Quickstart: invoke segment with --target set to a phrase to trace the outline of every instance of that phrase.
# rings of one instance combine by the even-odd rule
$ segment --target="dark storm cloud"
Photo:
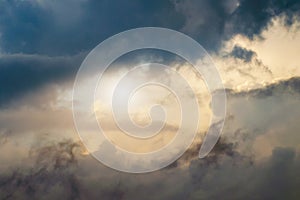
[[[231,33],[241,33],[251,38],[256,35],[259,35],[263,30],[267,28],[273,18],[277,16],[283,15],[285,18],[285,24],[288,26],[292,24],[295,20],[299,20],[300,0],[284,0],[286,1],[278,0],[263,0],[265,1],[257,0],[240,0],[239,6],[235,11],[230,18],[230,23],[233,28]]]
[[[74,1],[67,0],[61,1],[42,1],[38,3],[35,1],[3,0],[0,6],[0,19],[1,47],[4,52],[15,53],[25,53],[29,54],[34,53],[50,55],[68,55],[90,50],[100,42],[112,35],[128,29],[146,26],[159,26],[182,31],[200,42],[207,50],[217,50],[223,39],[230,39],[233,34],[239,33],[244,34],[250,37],[260,34],[262,30],[266,28],[273,17],[283,14],[285,14],[287,24],[291,24],[298,14],[300,5],[298,0],[275,1],[269,0],[264,1],[256,0],[227,0],[223,1],[217,0],[208,0],[162,1],[158,0],[150,1],[142,1],[134,0],[120,1],[116,0],[110,1],[106,0]]]
[[[256,54],[254,51],[250,50],[247,49],[236,45],[233,49],[231,53],[229,54],[234,57],[245,61],[246,62],[250,62],[252,59]]]
[[[60,1],[42,1],[40,4],[34,1],[4,0],[0,6],[0,21],[1,47],[5,52],[14,53],[24,53],[29,54],[34,53],[50,55],[63,55],[76,54],[80,52],[90,50],[102,41],[110,36],[131,28],[147,26],[161,26],[176,29],[180,27],[184,20],[183,16],[175,11],[174,6],[171,2],[158,0],[150,1],[141,1],[135,0],[119,1],[115,0],[111,1],[107,0],[73,1],[68,0]]]
[[[174,6],[171,2],[158,0],[149,2],[147,1],[109,1],[105,0],[101,1],[71,1],[67,0],[63,1],[35,1],[3,0],[0,5],[0,50],[5,53],[0,59],[0,107],[5,104],[41,87],[53,82],[67,80],[70,78],[75,78],[75,73],[84,57],[82,52],[86,52],[92,49],[100,42],[112,35],[130,28],[145,26],[162,26],[177,29],[180,27],[184,20],[183,16],[175,11]]]
[[[175,1],[176,9],[180,12],[185,15],[185,24],[179,30],[187,34],[198,41],[205,49],[210,50],[217,50],[220,46],[223,38],[225,25],[231,14],[227,7],[224,3],[226,1],[212,0],[190,0],[182,1],[184,0]]]
[[[1,56],[1,77],[0,104],[23,95],[32,90],[55,80],[61,80],[75,77],[75,70],[80,64],[82,60],[72,61],[64,61],[59,57],[76,55],[82,52],[87,52],[93,48],[100,42],[112,35],[128,29],[146,26],[157,26],[169,28],[181,31],[189,35],[198,41],[209,51],[217,51],[224,40],[230,39],[233,35],[238,33],[243,34],[251,38],[255,35],[259,35],[262,31],[267,28],[273,17],[281,15],[285,16],[286,24],[289,25],[299,18],[299,1],[293,0],[280,1],[240,0],[227,0],[223,1],[213,0],[159,1],[161,0],[150,1],[126,0],[128,1],[107,0],[73,1],[69,0],[59,1],[37,1],[3,0],[0,5],[0,51],[11,55],[14,59]],[[250,52],[236,48],[234,54],[247,60],[251,57]],[[56,67],[60,65],[71,65],[73,62],[75,67]],[[25,56],[15,56],[19,53]]]
[[[81,60],[83,59],[84,55],[80,55],[71,57],[50,57],[46,56],[32,55],[15,54],[13,55],[4,55],[0,56],[0,107],[7,106],[6,104],[12,101],[16,101],[25,94],[29,92],[32,92],[48,84],[58,84],[71,78],[75,77],[76,72],[80,65]]]
[[[208,51],[216,51],[221,46],[222,41],[230,39],[234,34],[243,34],[251,39],[255,36],[260,36],[261,32],[267,28],[274,17],[281,16],[285,17],[285,25],[290,26],[295,20],[299,20],[300,0],[288,0],[284,1],[278,0],[268,0],[264,1],[258,0],[227,0],[223,1],[217,0],[177,0],[175,4],[177,10],[185,15],[185,23],[180,30],[191,36],[203,45]]]

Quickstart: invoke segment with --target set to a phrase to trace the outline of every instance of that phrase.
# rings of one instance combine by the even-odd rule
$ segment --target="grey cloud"
[[[298,77],[294,77],[287,80],[283,80],[279,81],[276,83],[267,85],[266,87],[255,89],[248,91],[236,92],[233,90],[227,90],[228,94],[235,96],[243,96],[260,98],[264,98],[272,96],[283,96],[286,94],[295,95],[299,95],[300,93],[300,78]]]
[[[0,198],[5,199],[86,199],[142,199],[252,199],[299,199],[299,176],[300,160],[296,147],[299,143],[299,97],[300,87],[299,78],[293,78],[258,89],[239,93],[228,90],[229,98],[228,109],[232,115],[221,140],[206,159],[196,160],[200,143],[194,146],[177,162],[165,170],[139,176],[127,174],[120,174],[110,169],[96,168],[100,164],[89,158],[78,160],[79,155],[73,151],[79,147],[71,141],[45,146],[45,148],[32,149],[31,154],[34,164],[32,168],[28,170],[22,168],[12,172],[0,172]],[[160,4],[129,2],[118,4],[119,9],[108,1],[92,1],[84,4],[82,9],[91,11],[90,16],[76,21],[64,30],[56,27],[64,27],[51,20],[53,14],[36,4],[31,4],[27,1],[6,1],[0,5],[1,15],[2,48],[8,52],[42,53],[51,55],[72,54],[88,49],[104,38],[125,29],[143,25],[158,25],[154,21],[161,18],[166,11],[158,8]],[[285,15],[287,26],[297,19],[299,8],[299,1],[294,0],[280,1],[254,1],[242,0],[238,9],[231,5],[222,6],[216,1],[207,2],[200,10],[202,1],[197,5],[181,5],[187,2],[179,1],[176,10],[157,23],[185,31],[206,45],[217,48],[223,38],[227,38],[236,33],[242,33],[251,38],[266,28],[274,16]],[[14,54],[1,56],[0,61],[0,105],[5,106],[12,100],[46,85],[54,83],[60,84],[67,79],[74,77],[83,56],[74,57],[46,56]],[[253,150],[256,138],[265,134],[267,138],[273,135],[271,156],[257,162],[250,156],[241,151],[241,147],[246,143],[250,146],[248,150]],[[124,9],[136,8],[147,12],[146,18],[157,12],[157,17],[147,19],[132,11],[127,18]],[[113,10],[111,17],[106,23],[105,11]],[[188,15],[190,9],[196,9],[183,20],[182,15],[177,16],[177,12]],[[126,25],[133,17],[137,19],[136,23]],[[4,133],[1,141],[6,142],[5,135],[10,132],[0,130]],[[173,11],[172,4],[166,3],[167,10]],[[202,15],[205,20],[204,25],[197,21]],[[190,164],[188,170],[182,166],[181,162]],[[87,26],[76,26],[82,20]],[[115,14],[121,13],[121,22]],[[179,21],[169,25],[175,18]],[[111,30],[101,32],[104,27]],[[105,17],[96,20],[100,15]],[[194,19],[196,26],[192,25]]]
[[[10,173],[2,173],[0,177],[0,195],[1,199],[73,199],[80,199],[79,189],[80,185],[72,168],[76,166],[75,151],[79,148],[78,144],[71,141],[63,141],[56,144],[46,146],[32,152],[37,155],[32,155],[35,160],[34,168],[28,170],[20,169],[14,171]]]
[[[38,199],[42,198],[47,199],[141,199],[211,199],[241,199],[280,199],[284,198],[295,199],[300,195],[298,189],[300,182],[294,178],[299,176],[300,159],[294,148],[275,147],[271,156],[259,162],[255,161],[253,155],[243,154],[238,147],[242,144],[240,138],[236,141],[233,136],[242,137],[253,132],[242,133],[240,128],[230,135],[226,131],[211,153],[205,159],[197,159],[199,144],[194,145],[178,162],[166,169],[152,173],[136,175],[120,173],[101,166],[98,162],[88,156],[84,158],[80,158],[81,145],[70,141],[65,141],[43,145],[32,148],[30,155],[35,164],[28,170],[20,169],[11,173],[3,172],[0,178],[0,196],[8,199]],[[234,123],[235,117],[229,117],[230,125],[236,127]],[[188,169],[180,164],[190,163]],[[150,193],[154,195],[144,195]]]
[[[239,150],[243,151],[243,153],[254,154],[258,157],[270,156],[273,146],[287,147],[294,148],[299,151],[298,142],[300,138],[299,131],[300,127],[297,121],[300,112],[299,107],[299,78],[291,78],[291,79],[279,81],[261,88],[248,91],[237,92],[232,90],[227,92],[228,101],[227,102],[227,107],[228,119],[226,119],[223,134],[224,135],[230,136],[230,141],[238,141]]]
[[[244,35],[252,39],[256,36],[260,37],[261,32],[268,28],[274,18],[280,16],[284,18],[285,24],[288,27],[294,23],[294,22],[299,20],[300,0],[289,0],[285,1],[275,0],[276,1],[268,0],[264,1],[256,0],[228,0],[224,1],[214,0],[199,0],[201,1],[193,0],[180,0],[178,1],[174,1],[178,11],[184,14],[185,18],[185,22],[183,26],[180,30],[194,38],[208,50],[213,51],[217,50],[221,47],[222,42],[232,38],[233,35],[238,34]]]
[[[299,157],[296,157],[294,149],[280,148],[275,148],[271,157],[261,164],[257,163],[253,163],[246,159],[238,160],[234,157],[225,157],[219,160],[217,165],[207,164],[205,160],[195,160],[190,167],[190,171],[192,175],[192,179],[194,183],[193,187],[194,193],[191,194],[191,199],[221,199],[280,199],[284,198],[291,199],[296,199],[299,197],[299,193],[295,188],[299,186],[300,181],[292,177],[296,176],[300,173],[296,169],[299,165]]]
[[[212,164],[216,164],[221,156],[226,156],[232,157],[237,156],[241,156],[239,152],[237,151],[236,151],[238,143],[239,142],[229,142],[224,140],[224,138],[220,138],[212,150],[207,157],[203,159],[207,165]],[[194,142],[191,146],[183,155],[183,156],[173,163],[166,168],[167,169],[177,168],[178,167],[194,161],[199,159],[199,150],[202,144],[202,143],[198,142]]]
[[[6,129],[2,129],[2,131],[0,128],[0,144],[2,144],[2,145],[6,143],[8,139],[9,135],[11,135],[11,131]]]
[[[15,0],[11,1],[5,0],[0,4],[0,29],[1,51],[7,53],[0,57],[0,107],[11,100],[16,99],[30,91],[34,90],[54,81],[62,81],[71,77],[75,77],[75,73],[83,59],[83,55],[94,47],[100,42],[112,35],[131,28],[146,26],[160,26],[181,31],[189,35],[198,41],[209,51],[217,51],[223,41],[229,39],[235,34],[240,33],[252,38],[267,28],[273,18],[277,16],[285,16],[288,27],[294,20],[298,20],[299,1],[295,0],[279,1],[256,1],[244,0],[240,1],[232,0],[221,1],[215,0],[206,0],[196,1],[192,0],[180,1],[105,1],[72,1],[66,0],[62,2],[21,1]],[[254,53],[235,47],[233,54],[238,57],[248,62]],[[265,70],[269,71],[267,67],[260,63]],[[68,8],[72,14],[63,11]]]
[[[229,18],[231,14],[228,11],[228,5],[224,3],[217,0],[203,0],[199,1],[195,0],[189,0],[185,1],[174,1],[176,6],[177,10],[185,15],[185,25],[179,30],[187,34],[195,39],[208,50],[215,50],[219,48],[224,37],[224,30],[226,22]]]
[[[240,64],[236,66],[230,66],[230,64],[226,70],[228,72],[235,71],[233,72],[238,72],[241,76],[249,78],[258,82],[261,81],[258,79],[260,78],[253,75],[253,71],[255,73],[256,69],[260,71],[271,78],[273,77],[273,73],[267,65],[263,63],[263,62],[258,56],[256,52],[250,49],[245,48],[238,45],[235,45],[231,51],[231,52],[223,54],[223,58],[232,58],[234,62],[235,62]],[[245,66],[244,64],[240,62],[244,62]]]
[[[300,160],[296,155],[294,149],[288,148],[275,148],[271,157],[260,163],[253,162],[252,158],[243,156],[237,152],[235,147],[231,144],[223,143],[218,143],[214,152],[208,158],[193,161],[188,169],[176,167],[148,174],[136,175],[117,173],[112,170],[104,174],[96,170],[87,172],[89,175],[82,174],[82,169],[79,168],[72,152],[77,148],[77,144],[70,142],[63,142],[52,146],[48,146],[37,151],[37,157],[42,156],[35,163],[34,168],[28,171],[15,171],[11,173],[1,175],[0,180],[0,194],[3,199],[43,199],[132,199],[150,199],[154,198],[161,199],[221,199],[219,198],[228,199],[238,198],[249,199],[280,199],[284,198],[293,199],[297,199],[299,192],[298,193],[299,180],[293,178],[299,176],[298,168],[300,167]],[[91,162],[96,165],[97,163],[91,160],[85,159],[84,162]],[[153,195],[144,195],[148,192],[153,192]],[[176,188],[172,187],[176,182]],[[225,152],[235,152],[229,154]]]
[[[181,14],[176,12],[173,4],[169,1],[163,1],[155,0],[150,2],[133,0],[120,1],[116,0],[112,1],[103,0],[73,1],[68,0],[60,1],[23,1],[15,0],[11,1],[5,0],[0,4],[0,21],[1,47],[4,52],[11,53],[41,54],[52,56],[71,55],[90,50],[103,40],[122,31],[132,28],[147,26],[161,26],[176,29],[181,26],[184,20]]]
[[[270,23],[272,18],[280,15],[285,16],[287,26],[291,25],[295,20],[298,20],[299,4],[298,0],[277,1],[243,0],[239,1],[235,0],[227,0],[223,1],[215,0],[204,0],[198,1],[194,0],[162,1],[157,0],[149,2],[147,1],[109,1],[105,0],[99,1],[94,0],[84,1],[75,1],[66,0],[57,2],[47,1],[22,1],[14,0],[12,1],[4,0],[0,6],[0,21],[1,43],[2,51],[10,53],[42,54],[51,56],[64,55],[71,55],[90,50],[102,41],[112,35],[128,29],[146,26],[157,26],[175,29],[183,32],[189,35],[198,41],[208,50],[217,50],[224,39],[230,39],[234,34],[239,33],[243,34],[251,38],[255,35],[259,35]]]
[[[75,78],[76,72],[80,65],[83,55],[81,54],[76,56],[70,57],[50,57],[46,56],[32,55],[15,54],[13,55],[2,55],[0,58],[0,107],[7,107],[11,101],[16,101],[25,94],[32,92],[38,89],[42,88],[48,84],[59,84],[68,80]]]
[[[277,16],[284,16],[285,20],[287,26],[291,25],[295,20],[299,20],[299,16],[300,2],[299,0],[288,0],[284,1],[276,0],[275,1],[271,0],[259,1],[261,0],[239,0],[239,7],[235,11],[230,18],[230,25],[232,28],[231,33],[241,33],[251,38],[260,34],[263,30],[267,28],[273,18]]]
[[[229,54],[234,57],[245,61],[246,62],[250,62],[252,59],[256,54],[254,51],[246,49],[242,47],[235,45],[231,53]]]

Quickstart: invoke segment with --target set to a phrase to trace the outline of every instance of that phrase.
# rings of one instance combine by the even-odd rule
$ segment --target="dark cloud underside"
[[[79,64],[82,59],[82,55],[71,57],[55,57],[39,56],[33,55],[31,56],[19,54],[14,55],[4,55],[0,57],[0,108],[8,105],[10,101],[18,101],[18,99],[29,92],[33,92],[38,89],[48,84],[59,84],[67,80],[71,77],[75,77],[77,69],[79,68],[80,64]]]
[[[108,180],[103,174],[92,171],[89,173],[96,173],[85,177],[87,172],[83,172],[79,165],[80,157],[80,145],[71,141],[64,141],[59,143],[55,143],[32,151],[32,158],[34,162],[33,168],[26,170],[16,170],[0,176],[0,198],[5,199],[46,199],[106,199],[219,199],[286,199],[297,200],[300,194],[298,189],[300,180],[293,177],[299,177],[300,158],[296,154],[294,149],[290,148],[274,148],[272,156],[262,163],[257,163],[253,162],[251,157],[246,157],[239,154],[231,143],[230,144],[219,142],[214,151],[205,159],[197,159],[193,161],[188,169],[171,168],[158,172],[140,175],[118,174],[113,171],[109,172],[114,180]],[[146,195],[149,191],[153,191],[153,195]],[[92,162],[88,158],[83,162]]]

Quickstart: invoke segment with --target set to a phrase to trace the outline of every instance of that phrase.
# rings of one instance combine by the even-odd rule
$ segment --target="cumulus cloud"
[[[156,1],[90,1],[82,0],[73,2],[69,0],[52,2],[35,0],[23,1],[5,1],[0,4],[0,45],[1,49],[0,64],[0,156],[2,161],[0,167],[0,199],[100,199],[199,199],[298,199],[300,182],[296,177],[300,176],[298,170],[300,166],[299,151],[299,103],[300,89],[298,63],[297,57],[299,36],[298,30],[300,2],[296,0],[277,1],[241,0],[226,0],[221,2],[216,0]],[[63,96],[70,91],[75,74],[87,51],[91,50],[95,45],[114,34],[124,30],[143,26],[160,26],[182,31],[200,42],[212,55],[224,78],[228,93],[227,114],[223,135],[211,153],[204,159],[197,159],[202,137],[198,138],[191,147],[181,158],[165,169],[148,174],[136,175],[116,172],[102,165],[88,155],[81,145],[73,141],[76,136],[72,121],[69,98]],[[174,65],[171,60],[175,58],[162,52],[158,55],[148,52],[147,56],[140,56],[135,60],[131,58],[116,63],[114,70],[135,63],[151,62],[155,60],[172,65],[195,85],[199,85],[197,77],[192,73],[186,73],[184,63],[177,59]],[[173,125],[166,126],[171,132],[175,130]],[[70,10],[71,14],[66,14],[66,9]],[[61,138],[73,138],[66,141]]]

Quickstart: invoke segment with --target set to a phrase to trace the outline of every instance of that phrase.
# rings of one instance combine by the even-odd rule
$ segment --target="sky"
[[[0,199],[197,199],[300,199],[300,133],[300,60],[298,55],[300,51],[300,0],[137,0],[0,0],[0,191]],[[212,116],[212,97],[202,76],[192,69],[192,65],[180,57],[163,51],[150,49],[134,51],[122,56],[112,63],[102,80],[102,87],[98,87],[95,94],[96,100],[89,110],[80,110],[87,134],[93,135],[95,131],[91,124],[91,113],[95,114],[110,141],[131,152],[142,153],[156,150],[171,142],[180,127],[181,118],[177,95],[190,105],[192,98],[189,91],[193,91],[193,98],[197,98],[197,108],[186,106],[189,116],[185,116],[187,130],[197,124],[196,136],[191,145],[181,157],[166,167],[157,171],[139,174],[121,172],[110,168],[101,163],[91,155],[98,149],[90,149],[81,141],[73,119],[72,102],[73,87],[77,72],[86,57],[99,43],[120,32],[140,27],[160,27],[175,30],[185,34],[201,44],[218,70],[226,92],[226,112],[222,134],[211,152],[204,158],[198,159],[199,150],[209,127],[219,126],[211,122]],[[166,114],[165,125],[159,134],[142,141],[127,136],[116,125],[110,102],[115,87],[124,74],[129,73],[133,66],[146,64],[152,62],[167,65],[185,79],[191,90],[183,86],[178,77],[158,68],[153,70],[150,65],[134,73],[132,84],[141,80],[163,81],[178,90],[176,95],[158,86],[145,87],[133,94],[129,108],[131,119],[141,128],[153,122],[148,108],[155,104],[164,106]],[[117,155],[115,150],[100,152],[108,158],[115,158],[115,162],[126,163],[126,159]],[[96,74],[89,73],[80,84],[83,92]],[[194,120],[193,112],[199,114],[201,120]],[[91,136],[90,144],[100,142]],[[199,56],[199,63],[206,59]],[[127,84],[121,90],[126,91]]]

